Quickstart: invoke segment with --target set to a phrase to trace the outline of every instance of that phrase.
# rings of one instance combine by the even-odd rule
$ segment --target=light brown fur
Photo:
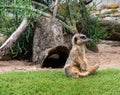
[[[89,40],[85,35],[81,34],[75,34],[72,39],[72,45],[73,45],[68,58],[67,60],[64,68],[66,76],[70,77],[74,77],[77,78],[87,76],[94,73],[99,67],[99,65],[95,64],[97,65],[94,65],[91,67],[87,69],[87,61],[85,53],[85,43]]]

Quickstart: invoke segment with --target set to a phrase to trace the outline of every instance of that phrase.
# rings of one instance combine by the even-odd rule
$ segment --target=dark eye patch
[[[86,36],[82,36],[79,38],[83,39],[86,39]]]

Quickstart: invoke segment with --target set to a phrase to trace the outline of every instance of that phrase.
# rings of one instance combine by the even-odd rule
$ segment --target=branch
[[[61,20],[57,19],[66,29],[68,29],[70,33],[74,35],[75,34],[75,30],[74,27],[67,24]]]
[[[56,0],[54,7],[53,14],[53,20],[55,18],[57,13],[58,5],[60,1],[61,0]]]
[[[42,11],[36,9],[32,7],[27,7],[27,9],[32,11],[43,15],[49,17],[51,17],[51,15]],[[16,8],[17,10],[17,8],[21,9],[25,9],[26,11],[26,7],[25,6],[21,6],[9,5],[0,5],[0,8]]]
[[[25,18],[24,18],[20,25],[17,29],[5,42],[0,48],[0,58],[4,55],[6,51],[10,48],[19,37],[26,28],[28,23],[28,20]]]

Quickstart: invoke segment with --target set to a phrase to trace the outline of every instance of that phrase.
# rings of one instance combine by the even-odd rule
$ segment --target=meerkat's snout
[[[92,39],[86,37],[86,39],[83,39],[83,42],[88,42]]]
[[[80,34],[80,37],[84,43],[89,42],[91,39],[87,37],[83,34]]]

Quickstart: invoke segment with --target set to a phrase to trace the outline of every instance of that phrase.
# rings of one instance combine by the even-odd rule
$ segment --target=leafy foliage
[[[70,30],[74,33],[73,34],[77,32],[86,34],[86,35],[92,39],[93,39],[94,44],[95,43],[98,43],[100,39],[105,39],[107,36],[108,35],[106,31],[106,28],[100,26],[100,24],[97,18],[95,18],[91,17],[91,13],[90,15],[91,12],[94,8],[94,6],[92,6],[88,8],[86,6],[82,0],[79,2],[76,0],[72,1],[74,0],[67,0],[67,2],[66,3],[62,3],[59,7],[58,12],[64,19],[62,20],[65,21],[68,26],[69,24],[69,29],[72,29]]]
[[[0,32],[8,37],[15,31],[21,22],[24,17],[25,19],[25,17],[29,19],[29,24],[26,30],[17,41],[11,48],[8,53],[14,57],[18,57],[23,56],[30,53],[31,55],[32,51],[32,47],[33,41],[32,42],[34,27],[34,22],[36,22],[40,17],[42,13],[43,12],[48,14],[49,12],[51,15],[53,7],[53,2],[54,4],[55,0],[50,0],[50,3],[46,4],[41,4],[42,0],[38,1],[40,2],[34,2],[30,0],[1,0],[0,5]],[[100,39],[103,39],[108,36],[107,35],[105,31],[106,29],[100,26],[99,22],[97,19],[93,19],[90,17],[90,13],[92,9],[92,7],[88,9],[87,9],[85,4],[80,0],[79,1],[81,2],[78,2],[78,0],[61,0],[60,4],[58,7],[57,19],[59,19],[62,23],[64,27],[65,32],[68,31],[73,34],[77,32],[80,32],[85,34],[89,37],[92,38],[94,43],[98,43]],[[49,5],[49,6],[46,5],[50,4]],[[38,0],[34,0],[36,1]],[[83,0],[84,1],[86,0]]]
[[[17,28],[21,22],[25,17],[29,19],[30,22],[26,30],[21,36],[15,43],[11,48],[8,53],[9,54],[11,55],[11,53],[13,57],[18,57],[19,55],[19,57],[27,54],[32,52],[32,43],[33,31],[34,25],[33,27],[34,20],[32,19],[34,14],[33,11],[32,11],[29,9],[31,6],[30,0],[10,0],[12,1],[8,0],[2,0],[0,3],[0,19],[1,17],[0,21],[1,21],[0,33],[7,35],[8,38]]]

